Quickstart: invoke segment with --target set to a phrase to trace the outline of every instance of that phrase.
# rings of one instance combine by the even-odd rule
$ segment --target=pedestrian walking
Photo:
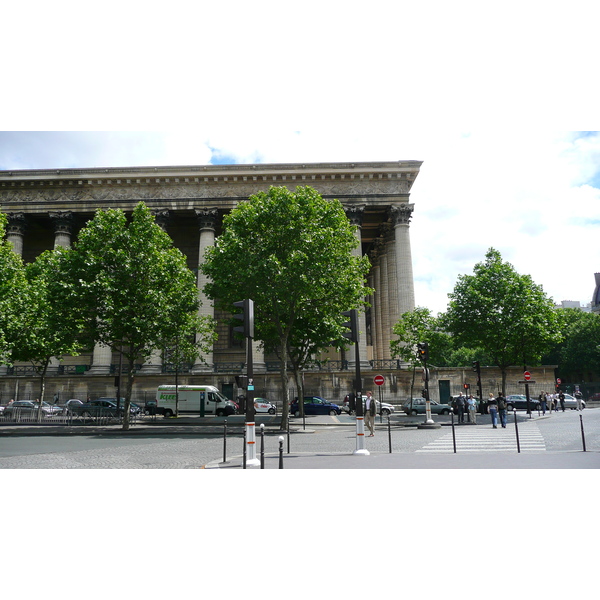
[[[507,421],[507,408],[506,401],[501,392],[500,392],[497,398],[496,398],[500,420],[502,427],[506,429]]]
[[[497,428],[498,405],[495,397],[490,392],[490,397],[488,403],[488,410],[491,417],[493,428]]]
[[[561,390],[559,394],[559,399],[562,411],[563,412],[565,412],[565,397],[563,392]]]
[[[474,424],[476,424],[476,403],[474,398],[471,394],[467,400],[467,405],[469,417],[469,421]]]
[[[581,391],[577,390],[574,395],[575,396],[577,409],[579,411],[583,410],[582,400],[583,398]]]
[[[539,396],[539,399],[542,410],[544,416],[547,408],[546,393],[542,391]]]
[[[369,437],[374,437],[374,423],[376,412],[376,401],[373,399],[371,390],[366,392],[367,396],[365,406],[365,422],[370,431]]]

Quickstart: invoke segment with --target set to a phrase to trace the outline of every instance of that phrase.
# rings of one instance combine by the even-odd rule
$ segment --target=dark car
[[[517,409],[527,410],[527,403],[525,395],[507,395],[506,398],[506,406],[509,411]],[[540,402],[538,398],[530,397],[530,401],[529,405],[531,410],[541,410],[541,406]]]
[[[413,398],[411,403],[410,399],[400,408],[408,415],[413,415],[426,414],[426,400],[422,398]],[[446,415],[450,414],[451,406],[446,404],[440,404],[434,400],[430,400],[430,409],[432,414],[437,414]]]
[[[87,418],[88,417],[120,417],[124,413],[122,405],[118,407],[115,401],[104,399],[99,399],[86,402],[79,406],[79,405],[74,406],[72,410],[73,414]],[[132,406],[129,414],[136,414],[137,412]]]
[[[137,414],[143,411],[140,406],[133,402],[130,402],[130,410],[131,414]],[[117,402],[117,397],[102,397],[97,399],[100,401],[108,401],[113,402],[116,406]],[[123,408],[125,404],[125,398],[121,397],[119,405],[119,408]]]
[[[336,404],[331,403],[320,397],[316,396],[306,396],[304,399],[304,415],[341,415],[341,408]],[[300,416],[298,401],[295,399],[290,408],[291,414],[297,417]]]

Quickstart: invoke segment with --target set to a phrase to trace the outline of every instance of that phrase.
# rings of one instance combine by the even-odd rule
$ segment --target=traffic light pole
[[[364,413],[364,410],[362,398],[362,385],[360,364],[359,349],[358,333],[357,331],[355,345],[355,383],[356,405],[356,448],[353,454],[358,455],[370,455],[370,453],[365,447]]]

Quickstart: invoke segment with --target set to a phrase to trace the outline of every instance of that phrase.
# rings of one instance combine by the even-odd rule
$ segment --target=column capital
[[[10,212],[6,214],[8,220],[6,232],[7,234],[18,235],[23,236],[27,224],[25,214],[22,212]]]
[[[156,224],[164,231],[166,231],[166,226],[170,219],[170,213],[168,209],[152,209],[151,213],[154,217]]]
[[[55,234],[63,233],[70,235],[72,231],[73,223],[73,213],[70,211],[51,211],[47,214],[49,214],[50,218],[53,222],[55,230]]]
[[[409,204],[403,203],[399,205],[394,205],[390,207],[390,212],[393,222],[394,226],[401,225],[408,225],[412,216],[414,208],[414,204]]]
[[[194,208],[198,223],[200,230],[205,229],[215,230],[218,217],[218,209],[214,207],[211,208]]]
[[[343,206],[345,213],[351,224],[361,228],[362,224],[364,210],[366,205]]]

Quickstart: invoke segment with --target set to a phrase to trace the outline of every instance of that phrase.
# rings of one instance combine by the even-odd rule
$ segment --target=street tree
[[[24,328],[23,320],[24,310],[27,305],[27,300],[26,296],[28,288],[23,261],[14,251],[11,243],[4,238],[7,219],[5,213],[0,213],[0,364],[10,364],[12,351],[15,346],[16,334]]]
[[[288,416],[288,388],[287,367],[291,352],[298,370],[309,356],[331,345],[333,341],[342,339],[344,317],[341,311],[364,307],[364,299],[369,290],[364,284],[369,265],[367,257],[354,256],[352,252],[358,244],[354,231],[339,200],[325,200],[314,188],[298,186],[293,192],[285,187],[271,187],[268,192],[259,192],[240,204],[224,218],[224,229],[214,245],[207,249],[202,269],[210,279],[204,291],[218,307],[233,313],[233,303],[247,297],[254,301],[255,339],[261,342],[266,351],[275,351],[280,359],[280,375],[283,404],[283,424]]]
[[[485,261],[475,264],[473,275],[460,275],[452,293],[448,294],[450,301],[444,319],[445,327],[454,337],[454,342],[468,348],[480,348],[502,372],[502,392],[506,393],[506,382],[507,368],[512,365],[539,365],[543,354],[561,339],[560,322],[551,299],[547,297],[541,286],[535,284],[529,275],[519,275],[510,263],[503,261],[501,254],[491,247],[486,254]]]
[[[162,350],[165,344],[178,340],[178,357],[196,355],[208,349],[214,338],[214,324],[212,320],[198,317],[198,292],[194,274],[187,266],[185,256],[174,247],[171,238],[155,223],[154,218],[147,206],[141,202],[135,207],[130,221],[122,210],[97,211],[95,216],[81,231],[69,254],[69,269],[64,281],[62,293],[65,298],[77,299],[79,319],[83,319],[89,340],[109,346],[122,355],[127,374],[123,427],[126,431],[129,427],[129,411],[136,363],[146,361],[155,350]]]
[[[19,319],[23,327],[14,334],[15,343],[12,354],[14,361],[30,362],[40,379],[38,421],[42,416],[42,404],[44,400],[46,379],[51,361],[65,355],[77,355],[85,344],[80,320],[73,318],[73,307],[57,293],[58,286],[62,286],[62,276],[65,257],[68,252],[61,248],[43,253],[25,267],[27,286],[24,296],[26,300]]]

